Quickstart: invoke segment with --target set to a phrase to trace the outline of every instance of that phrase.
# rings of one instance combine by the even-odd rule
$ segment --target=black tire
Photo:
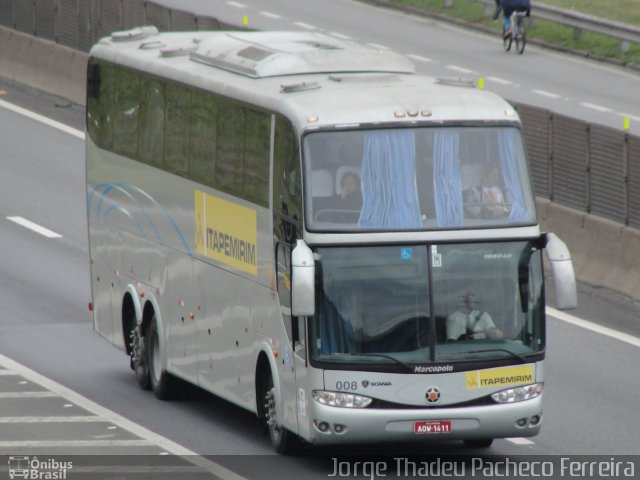
[[[156,397],[162,400],[167,400],[175,398],[176,394],[176,379],[172,375],[162,368],[162,358],[160,348],[160,342],[155,313],[151,320],[146,337],[146,347],[148,363],[148,370],[150,382],[150,387],[153,391]]]
[[[516,41],[516,50],[518,54],[522,54],[524,51],[526,43],[526,34],[523,29],[523,31],[517,35],[515,39]]]
[[[489,438],[487,439],[482,439],[464,440],[464,443],[467,448],[488,448],[492,445],[493,441],[493,439]]]
[[[130,367],[134,370],[137,382],[142,390],[151,390],[151,383],[147,351],[146,338],[141,336],[141,329],[138,325],[131,333],[131,354]]]
[[[278,425],[274,383],[270,372],[264,380],[261,395],[263,400],[264,418],[272,445],[276,452],[280,454],[291,454],[296,450],[297,442],[297,436],[285,428]]]
[[[505,51],[509,52],[511,48],[513,40],[513,36],[512,34],[504,35],[503,33],[503,44]]]

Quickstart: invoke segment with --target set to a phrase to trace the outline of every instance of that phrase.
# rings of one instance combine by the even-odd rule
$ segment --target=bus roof
[[[285,114],[299,130],[340,125],[402,123],[424,121],[436,123],[449,122],[485,122],[508,121],[519,123],[517,114],[507,102],[492,93],[468,87],[474,83],[451,79],[445,81],[413,73],[415,68],[409,59],[397,53],[331,37],[318,33],[290,31],[251,32],[247,31],[207,31],[159,33],[155,27],[140,27],[127,31],[117,32],[100,40],[91,50],[92,56],[199,88]]]

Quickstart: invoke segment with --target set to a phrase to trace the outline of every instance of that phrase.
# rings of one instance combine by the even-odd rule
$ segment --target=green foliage
[[[602,35],[585,32],[575,39],[574,29],[557,24],[540,20],[535,20],[535,6],[532,15],[534,21],[528,24],[527,37],[555,46],[579,51],[591,56],[612,59],[623,63],[640,65],[640,45],[631,44],[626,52],[621,51],[619,41]],[[445,8],[445,0],[390,0],[400,6],[407,6],[422,9],[426,12],[450,17],[478,25],[495,29],[497,34],[500,30],[501,23],[492,21],[485,12],[484,4],[476,0],[453,0],[451,8]],[[545,0],[544,3],[566,9],[571,9],[583,13],[622,22],[640,25],[640,0]]]

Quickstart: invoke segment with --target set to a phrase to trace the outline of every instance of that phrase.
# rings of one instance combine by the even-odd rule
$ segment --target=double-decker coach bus
[[[160,33],[153,27],[143,27],[103,37],[90,52],[87,92],[87,184],[93,319],[96,330],[128,355],[138,383],[161,398],[173,396],[181,378],[253,412],[266,421],[275,450],[286,453],[299,438],[313,444],[430,440],[462,440],[473,446],[489,446],[494,438],[534,436],[541,429],[545,346],[545,297],[542,250],[546,248],[554,276],[558,308],[572,308],[576,301],[574,272],[566,246],[553,234],[540,233],[517,112],[499,96],[460,83],[415,75],[413,65],[402,55],[319,34],[296,32],[223,32]]]

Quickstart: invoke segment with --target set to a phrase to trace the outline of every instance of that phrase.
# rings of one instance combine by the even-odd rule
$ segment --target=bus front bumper
[[[539,433],[542,422],[542,394],[534,399],[508,404],[500,404],[459,408],[415,409],[370,409],[342,408],[323,405],[313,401],[309,413],[311,417],[310,436],[305,440],[314,444],[368,443],[394,441],[440,441],[485,439],[534,436]],[[420,428],[425,422],[429,423],[430,429]],[[423,430],[434,430],[428,434]]]

